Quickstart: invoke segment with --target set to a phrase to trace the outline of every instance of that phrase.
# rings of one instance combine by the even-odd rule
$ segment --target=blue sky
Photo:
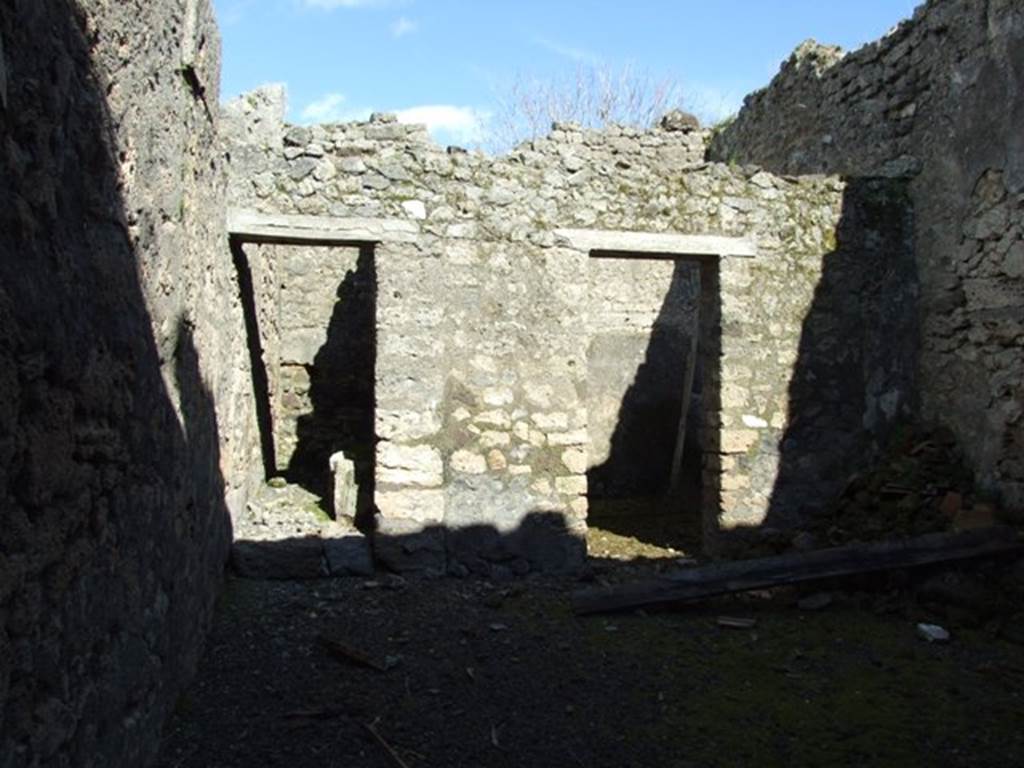
[[[439,142],[468,145],[486,140],[488,116],[494,114],[496,100],[514,78],[566,77],[581,66],[617,71],[629,65],[656,78],[670,78],[681,85],[688,107],[709,122],[736,111],[745,94],[767,83],[794,47],[808,37],[852,49],[878,37],[912,12],[919,0],[531,0],[214,0],[223,39],[223,98],[230,98],[266,82],[286,83],[289,95],[289,119],[297,123],[363,119],[372,111],[398,112],[403,121],[426,122]]]

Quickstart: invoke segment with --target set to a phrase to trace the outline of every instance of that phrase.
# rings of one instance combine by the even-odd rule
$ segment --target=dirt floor
[[[597,558],[583,580],[538,578],[509,583],[451,579],[417,580],[389,576],[297,582],[229,579],[200,671],[166,731],[159,768],[496,767],[825,766],[1024,766],[1024,654],[1020,592],[1024,566],[1001,562],[966,571],[890,576],[865,582],[763,592],[682,609],[580,618],[571,613],[568,599],[572,589],[687,566],[674,549],[656,560]],[[940,621],[953,632],[950,643],[930,645],[916,634],[918,621]],[[592,533],[591,549],[621,554],[631,539],[599,529]],[[721,616],[755,619],[752,629],[720,627]],[[366,657],[367,665],[329,648],[323,637]]]

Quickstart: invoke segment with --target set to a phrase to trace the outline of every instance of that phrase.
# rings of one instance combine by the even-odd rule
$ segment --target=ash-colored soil
[[[832,603],[819,612],[799,609],[797,591],[782,590],[672,611],[576,618],[567,600],[579,580],[537,578],[510,585],[469,579],[405,580],[394,577],[293,582],[229,580],[199,674],[166,732],[159,768],[353,768],[554,767],[767,766],[1004,766],[1024,764],[1024,732],[1019,728],[1024,695],[1024,640],[1004,583],[990,577],[1012,567],[998,563],[984,576],[942,573],[916,577],[913,585],[889,578],[831,592]],[[993,610],[929,613],[919,595],[939,593],[936,584],[953,593],[988,583],[999,599]],[[951,643],[928,645],[914,631],[917,620],[940,620],[954,632]],[[363,653],[386,672],[339,658],[317,639],[323,635]],[[660,565],[634,565],[632,573],[608,562],[597,562],[590,580],[617,580]],[[757,619],[753,629],[726,629],[716,623],[721,614]],[[394,751],[398,761],[370,734],[369,723]]]

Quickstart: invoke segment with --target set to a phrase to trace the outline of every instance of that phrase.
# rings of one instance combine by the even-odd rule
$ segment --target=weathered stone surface
[[[1024,179],[1024,95],[1019,65],[1024,56],[1024,9],[1016,2],[994,2],[980,6],[971,0],[932,0],[882,39],[849,54],[810,42],[797,49],[768,87],[749,96],[736,120],[715,136],[708,154],[715,159],[760,164],[772,172],[796,174],[838,172],[858,177],[899,175],[910,178],[906,194],[914,209],[914,269],[921,279],[916,301],[920,326],[920,346],[913,361],[921,419],[949,424],[964,447],[981,486],[1012,507],[1024,507],[1024,464],[1019,461],[1024,441],[1014,402],[1020,402],[1020,388],[1006,383],[1024,380],[1024,356],[1003,354],[1008,345],[1020,345],[1022,329],[1019,308],[1022,289],[1020,206]]]
[[[323,541],[317,537],[304,537],[272,541],[237,541],[232,545],[231,562],[238,574],[248,578],[271,579],[309,579],[318,578],[328,575],[324,557]]]
[[[337,531],[326,530],[322,543],[327,573],[332,576],[372,576],[374,572],[374,562],[369,538],[358,531],[345,529],[339,526]]]
[[[419,521],[396,518],[389,518],[381,516],[378,520],[373,542],[374,552],[377,563],[388,569],[399,573],[412,572],[440,575],[446,573],[447,565],[444,530],[438,526],[426,526]]]
[[[499,488],[516,497],[516,478],[530,477],[531,508],[578,517],[583,453],[591,455],[590,471],[621,468],[650,496],[659,492],[675,455],[686,371],[702,369],[696,388],[711,395],[692,397],[691,439],[707,457],[738,450],[745,458],[730,469],[728,510],[708,508],[709,531],[739,520],[756,524],[772,514],[782,526],[798,524],[798,504],[774,504],[771,491],[781,471],[798,478],[822,477],[814,488],[802,481],[794,486],[810,505],[843,481],[829,472],[815,472],[813,462],[836,466],[871,439],[840,441],[828,452],[826,437],[794,441],[801,461],[782,460],[773,446],[788,429],[789,391],[799,392],[806,411],[818,408],[834,433],[882,432],[899,413],[903,390],[898,372],[878,379],[879,396],[836,392],[872,378],[868,366],[899,370],[890,360],[857,357],[829,371],[831,385],[816,394],[791,382],[824,374],[794,369],[812,367],[817,350],[870,326],[861,312],[874,312],[880,292],[851,287],[847,305],[814,308],[823,255],[835,249],[840,215],[856,211],[863,193],[832,179],[782,180],[763,172],[697,163],[706,133],[659,129],[643,137],[565,127],[530,147],[538,162],[521,163],[469,153],[445,154],[406,125],[370,122],[331,127],[322,162],[334,162],[342,174],[356,155],[382,182],[345,190],[310,176],[297,185],[288,175],[287,147],[236,154],[246,162],[235,168],[232,205],[269,220],[298,216],[310,232],[323,231],[322,222],[363,218],[403,224],[400,236],[375,240],[376,351],[374,391],[379,452],[375,479],[393,511],[401,494],[484,476],[490,481],[465,483],[457,496],[478,492],[481,510],[500,502]],[[900,219],[881,233],[845,238],[849,263],[900,250]],[[813,307],[830,331],[801,354],[803,318]],[[442,464],[390,458],[383,452],[412,443],[419,452],[436,446]],[[307,357],[320,341],[309,323],[281,338]],[[270,173],[273,194],[259,198],[243,180]],[[302,382],[283,379],[282,393],[302,403]],[[874,207],[903,210],[897,199],[878,195]],[[707,487],[721,489],[721,471],[706,471]],[[645,402],[647,425],[656,425],[659,437],[633,415]],[[840,417],[836,411],[843,396],[856,404]],[[720,408],[699,431],[705,406]],[[694,259],[688,266],[663,259],[672,255]],[[700,336],[699,357],[692,360],[691,339]],[[596,482],[592,490],[613,487],[611,480]],[[312,275],[320,268],[308,260],[304,270]],[[744,425],[756,411],[757,428]],[[444,519],[455,513],[449,497]]]
[[[223,157],[215,119],[219,86],[219,38],[208,2],[79,2],[5,3],[0,18],[3,69],[10,77],[0,105],[0,454],[0,505],[3,524],[0,570],[0,764],[7,766],[144,766],[150,764],[163,723],[193,672],[229,552],[232,518],[241,512],[260,465],[247,346],[234,269],[225,245]]]
[[[383,491],[376,494],[376,506],[382,517],[390,519],[406,519],[425,524],[441,524],[444,518],[445,504],[445,495],[443,490],[404,489],[400,491]]]
[[[429,445],[405,446],[387,442],[383,442],[378,445],[377,452],[378,480],[384,484],[433,487],[440,486],[443,480],[443,463],[439,450]]]
[[[342,453],[335,453],[330,458],[329,464],[333,478],[333,507],[335,519],[354,523],[357,517],[358,503],[358,487],[356,483],[356,477],[355,464]]]

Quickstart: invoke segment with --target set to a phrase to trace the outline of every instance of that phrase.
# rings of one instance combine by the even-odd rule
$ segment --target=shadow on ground
[[[928,645],[915,636],[914,621],[935,616],[877,583],[870,590],[836,594],[833,604],[821,612],[798,611],[795,591],[719,601],[684,610],[584,618],[570,614],[566,594],[579,583],[574,579],[539,577],[504,584],[475,578],[432,580],[384,577],[310,582],[231,581],[223,601],[198,684],[183,700],[166,734],[159,768],[253,765],[298,767],[332,765],[374,768],[398,765],[365,726],[369,724],[410,768],[489,766],[791,766],[914,765],[924,753],[932,765],[1012,765],[1024,761],[1024,736],[1018,726],[1024,648],[1001,638],[991,627],[955,627],[952,645]],[[757,619],[753,630],[733,630],[717,626],[721,613]],[[320,641],[324,636],[369,659],[373,667],[331,652]]]

